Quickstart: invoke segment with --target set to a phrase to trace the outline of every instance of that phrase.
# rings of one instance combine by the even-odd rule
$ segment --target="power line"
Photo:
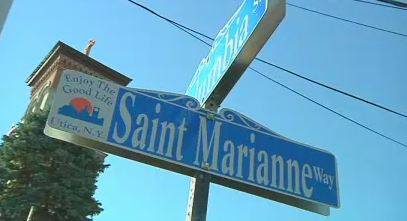
[[[350,23],[368,28],[384,32],[400,36],[405,37],[407,37],[407,35],[402,33],[397,32],[385,29],[370,25],[365,24],[348,19],[343,18],[325,13],[310,9],[297,5],[290,3],[287,2],[286,4],[293,7],[300,9],[317,14],[328,17],[332,18],[345,22]]]
[[[362,26],[368,28],[393,34],[405,37],[407,37],[407,35],[405,34],[385,29],[370,25],[365,24],[351,20],[332,15],[314,10],[310,9],[297,5],[287,2],[286,4],[290,6],[310,12],[336,19],[346,22]],[[187,27],[174,21],[163,16],[143,5],[134,1],[130,0],[128,0],[128,1],[161,18],[169,22],[176,24],[189,31],[193,32],[202,36],[209,39],[213,40],[213,38],[198,32]],[[403,10],[407,10],[407,9],[403,8],[376,3],[360,0],[351,0],[354,1],[363,2],[378,5],[385,6],[393,8],[397,8]]]
[[[288,90],[294,93],[315,104],[339,116],[344,119],[349,121],[373,133],[393,142],[405,147],[407,147],[407,144],[405,144],[388,136],[369,127],[338,112],[332,109],[301,93],[296,91],[293,89],[277,81],[257,70],[251,67],[248,68],[263,77]],[[167,18],[163,19],[167,21],[171,24],[180,30],[181,30],[186,33],[190,36],[198,40],[202,43],[203,43],[209,47],[213,46],[194,34],[200,33],[196,31],[192,29],[191,28],[192,32],[186,29],[185,30],[183,25],[176,22],[174,22],[170,19]],[[138,3],[136,3],[130,0],[127,1],[129,1],[136,4],[137,5],[141,5]],[[145,9],[145,6],[141,7]],[[209,36],[205,35],[209,38],[211,38]],[[149,11],[152,9],[148,10]]]
[[[357,100],[384,110],[400,116],[403,117],[407,118],[407,115],[391,109],[379,104],[373,102],[350,93],[333,87],[323,83],[314,80],[287,69],[274,64],[268,61],[264,60],[260,58],[256,58],[256,60],[260,61],[265,64],[269,65],[284,71],[290,74],[320,86],[333,91],[340,94],[344,95]]]
[[[275,80],[269,76],[255,69],[255,68],[250,67],[248,68],[261,76],[286,89],[317,105],[326,110],[339,116],[344,119],[349,121],[375,134],[393,142],[405,147],[407,147],[407,144],[405,144],[388,136],[369,127],[345,115],[338,112],[327,106],[322,104],[311,98],[293,89],[282,83]],[[202,39],[196,36],[188,31],[184,29],[180,26],[176,24],[172,23],[177,28],[186,32],[191,36],[207,45],[207,46],[212,47],[212,45],[206,42]]]
[[[352,94],[343,90],[338,89],[326,84],[317,81],[295,72],[288,69],[272,63],[261,58],[254,58],[258,61],[283,71],[287,73],[307,81],[335,92],[357,100],[373,106],[380,109],[387,111],[405,118],[407,118],[407,115],[384,106]],[[162,19],[176,26],[181,27],[180,30],[190,35],[196,39],[209,46],[212,45],[199,38],[191,34],[193,33],[199,35],[213,41],[215,39],[201,32],[195,30],[179,23],[173,20],[163,16],[156,12],[144,6],[139,3],[129,0],[129,1],[138,6],[157,16]]]
[[[250,69],[265,78],[286,89],[296,94],[313,103],[323,108],[324,109],[329,111],[341,117],[342,118],[347,120],[371,132],[382,137],[398,144],[402,146],[407,147],[407,144],[405,144],[390,137],[369,127],[338,112],[329,107],[328,107],[305,95],[299,92],[298,92],[291,88],[279,82],[264,74],[253,68],[249,67]]]
[[[389,4],[396,5],[396,6],[406,8],[407,6],[407,2],[404,2],[404,0],[376,0],[379,1]]]
[[[407,144],[405,144],[388,136],[369,127],[347,116],[338,112],[327,106],[322,104],[311,98],[293,89],[282,83],[275,80],[269,76],[255,69],[255,68],[250,67],[248,68],[261,76],[286,89],[319,106],[326,110],[339,116],[344,119],[349,121],[373,133],[391,141],[407,148]],[[189,35],[203,42],[208,46],[211,47],[211,44],[210,44],[206,42],[202,39],[189,32]],[[175,24],[172,24],[175,26],[180,29],[183,29],[183,31],[188,32],[188,31],[179,26]]]
[[[128,1],[137,6],[160,18],[172,24],[180,27],[186,30],[181,30],[183,31],[187,30],[194,33],[204,37],[213,41],[214,39],[214,38],[192,29],[173,20],[166,17],[143,5],[139,3],[132,0],[128,0]],[[201,41],[203,39],[198,38],[197,39]],[[185,32],[189,34],[191,33]]]
[[[384,4],[373,2],[362,0],[350,0],[353,1],[362,3],[369,4],[379,6],[384,7],[396,9],[403,10],[407,10],[406,8],[403,8],[395,6]]]

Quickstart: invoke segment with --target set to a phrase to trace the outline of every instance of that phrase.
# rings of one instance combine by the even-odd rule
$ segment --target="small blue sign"
[[[248,40],[262,18],[266,12],[266,11],[269,0],[245,0],[240,7],[229,21],[219,33],[214,41],[208,56],[202,60],[187,90],[186,94],[196,98],[202,103],[204,103],[231,65]]]
[[[204,171],[213,175],[268,190],[288,195],[305,200],[335,207],[339,207],[337,168],[334,155],[326,151],[308,146],[279,136],[245,116],[229,109],[223,109],[218,113],[211,112],[200,107],[200,103],[188,96],[161,92],[122,88],[118,89],[117,97],[107,135],[107,142],[113,145],[148,156],[196,170]]]
[[[219,105],[238,80],[277,27],[285,15],[285,0],[245,0],[229,21],[218,34],[214,41],[211,49],[209,53],[200,63],[187,89],[186,94],[195,98],[203,104],[209,100]]]

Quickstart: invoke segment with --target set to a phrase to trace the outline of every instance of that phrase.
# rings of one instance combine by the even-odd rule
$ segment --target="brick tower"
[[[31,100],[26,113],[33,112],[44,109],[51,104],[51,101],[60,77],[64,69],[69,69],[74,70],[111,81],[124,86],[127,86],[132,79],[104,65],[88,56],[91,47],[95,43],[92,40],[85,50],[85,54],[76,50],[62,42],[60,40],[51,50],[30,76],[27,78],[26,83],[32,88],[31,93]]]

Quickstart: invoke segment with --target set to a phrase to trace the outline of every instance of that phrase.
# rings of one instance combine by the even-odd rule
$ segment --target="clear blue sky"
[[[27,106],[30,91],[24,82],[26,78],[35,68],[59,39],[81,51],[90,39],[94,37],[97,41],[91,56],[135,80],[129,86],[133,87],[184,93],[200,61],[209,51],[208,47],[125,1],[92,0],[84,1],[39,1],[17,0],[12,7],[6,24],[0,37],[0,90],[2,107],[0,111],[0,133],[5,134],[11,125],[21,118]],[[328,218],[282,204],[217,185],[211,185],[207,220],[254,220],[258,221],[275,220],[407,220],[406,208],[407,188],[407,149],[380,137],[336,116],[277,86],[252,72],[247,70],[221,107],[232,108],[267,126],[271,129],[294,140],[325,149],[336,155],[338,163],[341,209],[332,209]],[[407,114],[407,38],[368,29],[306,12],[288,6],[286,18],[258,56],[310,77],[403,112]],[[96,221],[171,220],[185,220],[189,183],[189,177],[110,155],[106,161],[112,165],[100,178],[96,197],[103,205],[105,211],[95,218]],[[407,120],[349,99],[290,76],[285,73],[255,62],[253,66],[295,89],[349,116],[403,142],[407,143]],[[214,36],[238,7],[242,1],[231,0],[185,1],[146,0],[141,2],[184,24]],[[312,0],[306,1],[290,0],[295,3],[314,9],[407,34],[407,11],[397,10],[358,3],[348,0]]]

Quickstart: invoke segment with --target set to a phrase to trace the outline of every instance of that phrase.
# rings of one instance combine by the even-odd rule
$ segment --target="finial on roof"
[[[84,50],[84,54],[88,56],[89,56],[91,50],[94,45],[95,45],[96,41],[94,39],[90,39],[92,40],[89,40],[88,44]]]

